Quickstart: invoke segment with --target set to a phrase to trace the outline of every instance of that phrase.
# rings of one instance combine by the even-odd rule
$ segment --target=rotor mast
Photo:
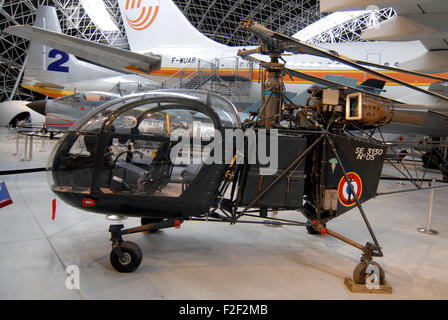
[[[262,83],[262,93],[260,109],[258,110],[259,116],[259,124],[267,129],[280,125],[281,120],[281,113],[282,109],[284,88],[283,83],[283,76],[284,64],[280,63],[279,60],[283,51],[279,49],[278,41],[272,37],[273,32],[262,25],[250,19],[244,19],[240,22],[244,28],[251,31],[261,39],[265,39],[263,43],[254,50],[239,52],[240,56],[246,56],[253,53],[257,53],[269,55],[270,59],[270,62],[264,62],[260,65],[267,71],[267,80],[263,76]]]

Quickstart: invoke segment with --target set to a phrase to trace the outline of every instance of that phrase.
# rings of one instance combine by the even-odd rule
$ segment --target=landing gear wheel
[[[152,223],[160,222],[164,220],[165,219],[159,218],[154,218],[142,217],[141,220],[141,225],[144,225]],[[156,229],[152,231],[153,233],[159,231],[159,229]],[[150,233],[149,231],[148,233]]]
[[[353,272],[353,281],[357,284],[366,284],[366,277],[369,275],[365,272],[368,266],[367,262],[361,261],[356,267]],[[379,278],[379,285],[384,285],[385,283],[385,275],[384,271],[380,265],[374,261],[372,261],[369,263],[377,267],[378,267],[380,280]]]
[[[124,241],[119,244],[119,247],[123,254],[122,259],[116,251],[116,249],[113,249],[110,254],[110,261],[114,269],[119,272],[126,273],[134,272],[140,264],[142,260],[142,252],[139,246],[132,242],[128,241]]]

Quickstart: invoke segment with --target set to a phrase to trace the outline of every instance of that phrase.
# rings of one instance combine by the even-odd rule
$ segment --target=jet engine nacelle
[[[25,120],[28,123],[36,124],[43,123],[45,119],[43,116],[27,107],[28,101],[6,101],[0,103],[0,126],[16,126],[20,122]]]

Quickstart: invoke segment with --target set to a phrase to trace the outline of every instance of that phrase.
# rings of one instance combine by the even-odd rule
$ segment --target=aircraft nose
[[[33,102],[32,102],[26,105],[34,111],[39,113],[43,115],[45,115],[46,105],[47,100],[41,100]]]

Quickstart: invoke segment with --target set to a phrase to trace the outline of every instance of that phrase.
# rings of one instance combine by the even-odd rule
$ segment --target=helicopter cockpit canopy
[[[240,128],[241,124],[236,108],[230,101],[218,95],[204,91],[192,90],[160,90],[147,93],[131,95],[111,101],[95,109],[83,117],[73,125],[55,147],[49,161],[49,179],[52,190],[66,202],[87,210],[106,213],[115,212],[118,207],[123,214],[137,215],[150,208],[162,217],[175,213],[189,215],[194,211],[199,215],[209,208],[222,174],[225,170],[225,164],[210,164],[204,151],[213,139],[217,130],[222,133],[225,128]],[[201,198],[195,205],[183,205],[184,197],[196,197]],[[200,141],[179,149],[181,137],[187,137],[188,142]],[[129,197],[135,198],[134,205],[129,205]]]

